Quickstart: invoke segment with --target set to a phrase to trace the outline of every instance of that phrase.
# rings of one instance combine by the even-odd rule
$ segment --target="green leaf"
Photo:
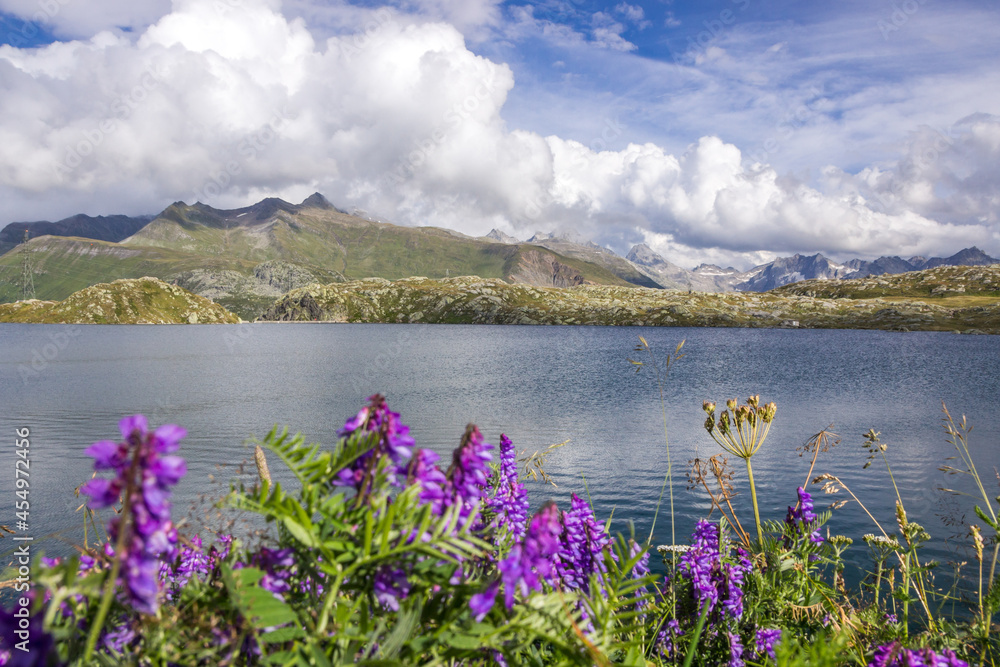
[[[305,637],[305,633],[301,627],[283,627],[263,634],[259,638],[260,643],[281,643]]]
[[[287,516],[282,519],[284,525],[296,540],[308,547],[317,547],[318,545],[315,535],[291,517]]]
[[[974,510],[978,517],[982,520],[988,525],[995,530],[1000,530],[1000,527],[998,527],[998,522],[993,521],[985,512],[979,505],[975,505]]]
[[[233,571],[229,565],[223,563],[222,568],[223,580],[232,599],[242,614],[257,629],[280,626],[297,620],[294,611],[282,601],[275,598],[271,592],[260,587],[259,583],[264,574],[259,568],[249,567]]]

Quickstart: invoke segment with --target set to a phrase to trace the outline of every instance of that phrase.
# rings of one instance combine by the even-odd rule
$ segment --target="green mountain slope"
[[[220,210],[201,204],[175,203],[135,234],[119,243],[69,237],[44,236],[29,241],[36,297],[55,301],[87,286],[120,278],[155,276],[214,299],[250,320],[259,315],[282,293],[305,284],[372,277],[398,279],[417,275],[438,278],[459,275],[473,275],[548,286],[567,286],[589,283],[619,285],[629,284],[606,267],[531,244],[508,245],[432,227],[409,228],[368,220],[341,212],[317,194],[297,206],[272,198],[242,209]],[[18,248],[0,257],[0,303],[18,299],[22,257]]]

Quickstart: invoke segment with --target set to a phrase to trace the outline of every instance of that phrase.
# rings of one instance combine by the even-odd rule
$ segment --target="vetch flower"
[[[361,492],[367,477],[379,457],[387,455],[392,464],[389,474],[389,482],[399,487],[399,478],[406,473],[405,461],[410,457],[414,441],[409,434],[409,427],[399,422],[399,414],[389,410],[384,397],[378,393],[368,398],[370,404],[364,407],[337,432],[339,437],[346,438],[359,431],[366,433],[376,433],[378,437],[374,447],[354,460],[351,465],[334,474],[333,485],[352,487]]]
[[[785,522],[798,538],[808,534],[809,541],[815,544],[823,543],[823,539],[817,528],[813,524],[819,519],[815,513],[811,495],[801,487],[797,487],[798,501],[795,507],[788,506]]]
[[[501,434],[499,475],[495,494],[488,505],[496,517],[495,521],[497,529],[506,531],[516,540],[522,539],[526,531],[529,506],[526,487],[518,478],[518,469],[516,459],[516,451],[511,441],[505,434]]]
[[[763,660],[766,656],[773,660],[776,660],[774,646],[781,638],[783,632],[779,629],[760,629],[756,632],[755,641],[755,649],[757,656],[757,660]]]
[[[954,652],[945,648],[940,654],[929,648],[917,649],[907,649],[897,642],[891,642],[876,649],[868,667],[969,667],[968,663],[958,658]]]
[[[557,569],[564,586],[570,589],[579,589],[589,592],[589,581],[592,574],[603,574],[606,570],[604,563],[604,551],[612,542],[610,537],[597,522],[588,503],[580,498],[574,493],[571,497],[571,509],[563,515],[564,530],[561,539],[562,544],[557,562]]]
[[[164,425],[151,432],[145,416],[135,415],[120,420],[119,427],[124,441],[116,444],[110,441],[98,441],[85,451],[94,459],[95,471],[114,470],[113,479],[95,478],[83,485],[81,491],[92,498],[87,505],[94,510],[113,505],[123,495],[127,514],[112,518],[108,527],[109,541],[104,550],[113,552],[112,544],[121,546],[121,580],[135,609],[144,613],[155,613],[158,605],[160,558],[172,555],[177,541],[176,530],[170,518],[170,489],[186,474],[186,464],[181,457],[172,455],[187,432],[177,425]]]
[[[493,458],[489,452],[494,447],[483,440],[483,436],[474,424],[470,424],[467,428],[460,445],[454,452],[452,464],[446,475],[451,484],[455,500],[470,510],[483,497],[488,481],[488,462]],[[463,511],[463,517],[469,513]]]

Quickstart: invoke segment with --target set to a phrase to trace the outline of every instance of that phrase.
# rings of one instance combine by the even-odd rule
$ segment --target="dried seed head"
[[[753,395],[747,398],[747,405],[753,408],[757,408],[759,404],[759,394],[757,395]]]
[[[969,528],[973,538],[974,547],[976,552],[976,557],[978,562],[982,563],[983,559],[984,541],[980,529],[977,525],[973,525]]]
[[[735,398],[731,399],[729,399],[726,404],[728,409],[731,411],[735,411],[738,404],[738,400]]]
[[[908,524],[907,517],[905,510],[901,502],[898,499],[896,502],[896,514],[897,522],[901,530],[905,533]]]
[[[260,445],[257,445],[255,449],[255,462],[259,478],[262,484],[263,485],[270,486],[272,482],[267,463],[264,451]]]
[[[703,410],[710,415],[714,414],[716,408],[716,404],[707,400],[703,402]]]
[[[709,434],[712,434],[715,424],[713,418],[710,414],[707,418],[704,425],[705,428]]]

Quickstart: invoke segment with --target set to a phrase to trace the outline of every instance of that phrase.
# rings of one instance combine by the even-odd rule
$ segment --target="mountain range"
[[[480,238],[437,227],[404,227],[349,214],[316,193],[297,205],[272,197],[247,207],[225,211],[200,203],[175,202],[157,216],[75,216],[55,222],[11,223],[0,232],[0,303],[17,299],[22,260],[14,250],[27,228],[37,297],[57,300],[89,285],[121,278],[160,277],[215,300],[248,319],[265,310],[279,295],[312,282],[326,283],[374,277],[396,279],[417,276],[432,278],[471,275],[545,287],[587,284],[626,285],[705,292],[764,291],[803,280],[855,278],[955,265],[982,265],[1000,263],[973,246],[948,257],[882,257],[873,261],[855,259],[839,264],[821,255],[783,257],[746,271],[704,264],[689,270],[672,263],[644,244],[636,245],[623,257],[591,241],[564,234],[537,233],[524,242],[496,229]]]

